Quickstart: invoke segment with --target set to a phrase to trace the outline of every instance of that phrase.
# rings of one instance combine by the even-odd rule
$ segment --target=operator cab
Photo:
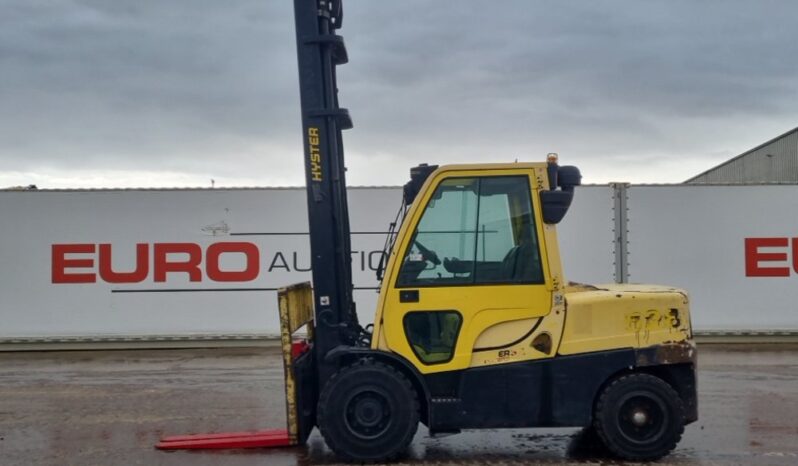
[[[424,164],[411,169],[411,179],[404,187],[403,205],[390,231],[401,225],[398,234],[389,234],[384,256],[388,262],[382,288],[372,347],[405,356],[424,373],[455,370],[486,364],[487,349],[511,344],[551,312],[553,295],[563,283],[553,224],[559,222],[567,211],[581,177],[576,167],[559,167],[555,158],[546,163],[522,163],[438,166]],[[504,322],[514,322],[503,331]],[[383,279],[381,266],[378,277]]]
[[[413,248],[405,255],[399,277],[399,285],[468,283],[472,279],[488,282],[542,282],[543,276],[531,202],[529,182],[522,177],[464,178],[449,178],[438,185],[427,206],[412,240]],[[550,189],[540,191],[541,212],[544,223],[557,225],[565,215],[573,199],[574,187],[581,184],[581,175],[577,167],[569,166],[559,167],[556,154],[548,154],[546,171]],[[410,169],[410,180],[403,187],[403,208],[412,204],[430,175],[440,167],[436,165],[421,164]],[[475,252],[465,246],[478,236]],[[460,218],[452,218],[459,213]]]

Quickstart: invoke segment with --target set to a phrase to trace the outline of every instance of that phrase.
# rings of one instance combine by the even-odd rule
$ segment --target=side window
[[[543,275],[531,201],[528,179],[524,175],[475,178],[454,178],[445,180],[438,185],[422,216],[403,261],[397,286],[429,286],[504,283],[543,283]]]
[[[494,177],[481,179],[479,197],[476,267],[475,283],[544,283],[537,236],[532,209],[528,180],[524,177]]]
[[[441,182],[428,203],[414,234],[400,270],[398,285],[443,284],[471,283],[471,268],[462,269],[444,266],[444,262],[458,261],[464,264],[472,264],[475,254],[478,189],[478,178],[452,178]]]
[[[418,312],[411,312],[405,315],[404,320],[405,333],[412,349],[418,358],[426,364],[444,363],[450,361],[453,355],[462,320],[461,315],[454,311],[437,311],[431,312],[422,311]]]

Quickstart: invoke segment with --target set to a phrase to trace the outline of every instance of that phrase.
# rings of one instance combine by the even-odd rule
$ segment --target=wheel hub
[[[383,416],[383,411],[382,407],[378,401],[373,399],[362,399],[355,405],[355,415],[359,423],[365,426],[373,426],[381,420]]]
[[[373,439],[378,437],[384,433],[390,425],[391,415],[390,406],[385,394],[378,391],[365,390],[354,394],[350,397],[346,404],[345,422],[347,427],[352,434],[363,439]]]
[[[636,444],[646,444],[656,440],[664,434],[668,416],[667,410],[662,400],[647,392],[633,392],[621,399],[617,420],[620,433],[629,441]]]
[[[640,427],[644,425],[648,422],[649,417],[645,411],[641,410],[637,410],[633,412],[633,413],[631,418],[632,422],[635,426]]]

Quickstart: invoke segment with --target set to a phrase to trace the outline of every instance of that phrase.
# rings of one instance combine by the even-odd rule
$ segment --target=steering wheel
[[[435,252],[427,248],[417,240],[414,240],[414,244],[419,250],[421,252],[424,259],[429,261],[435,265],[440,265],[441,261]]]

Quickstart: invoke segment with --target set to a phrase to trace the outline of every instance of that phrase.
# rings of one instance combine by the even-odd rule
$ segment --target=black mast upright
[[[325,366],[323,358],[331,349],[342,344],[354,344],[359,328],[353,298],[350,233],[342,136],[341,131],[353,127],[347,110],[338,106],[336,66],[347,62],[348,58],[342,37],[334,33],[341,26],[342,18],[341,0],[294,0],[301,105],[312,268],[317,331],[314,338],[317,365],[322,385],[333,369]]]

